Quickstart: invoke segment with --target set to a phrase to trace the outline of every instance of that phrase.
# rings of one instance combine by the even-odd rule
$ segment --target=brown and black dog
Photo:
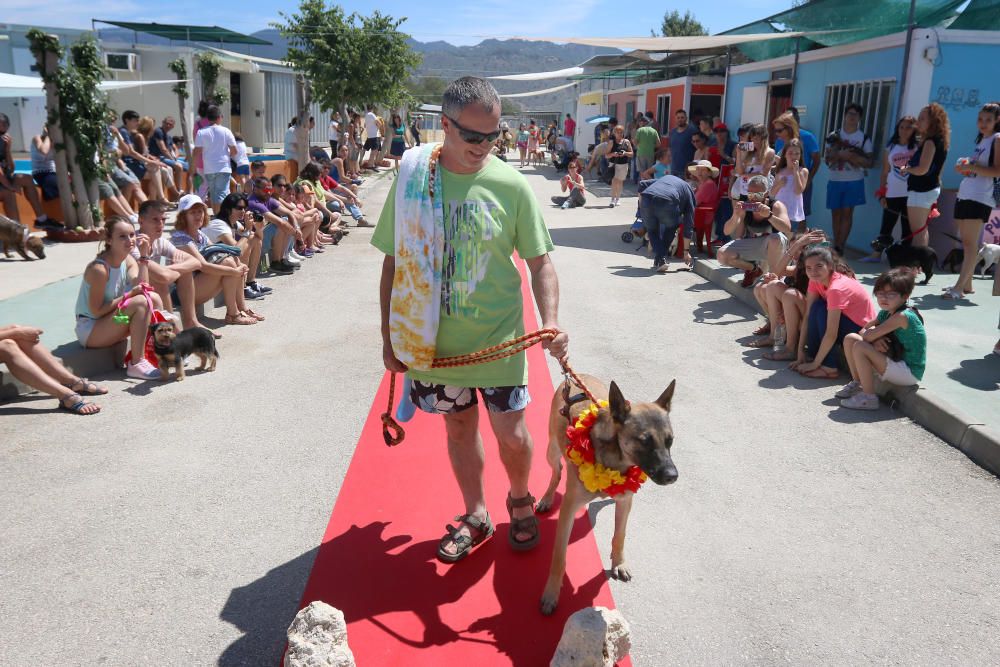
[[[33,253],[40,259],[45,259],[44,243],[40,237],[31,235],[27,227],[5,216],[0,215],[0,246],[2,246],[5,257],[10,257],[10,249],[14,250],[26,260],[31,261],[27,253],[29,251]]]
[[[678,474],[670,455],[673,437],[669,413],[675,386],[675,380],[653,403],[631,403],[625,399],[615,382],[608,389],[595,377],[583,375],[581,379],[596,397],[608,401],[608,407],[601,409],[590,433],[596,461],[611,469],[624,473],[635,464],[657,485],[667,485],[676,481]],[[561,504],[550,571],[540,604],[542,613],[548,615],[553,613],[557,605],[566,565],[566,555],[573,522],[578,511],[592,500],[607,495],[589,492],[580,480],[575,465],[569,460],[565,495]],[[552,403],[549,424],[549,443],[547,458],[553,471],[549,487],[538,504],[539,513],[550,510],[562,471],[562,461],[568,440],[566,433],[569,421],[559,412],[564,405],[563,384],[556,390]],[[631,508],[633,493],[628,491],[615,497],[615,520],[611,554],[611,576],[623,581],[631,580],[631,574],[625,563],[624,548],[627,521]],[[570,407],[570,420],[574,422],[590,403],[579,402]],[[572,383],[571,391],[578,387]]]
[[[174,322],[167,321],[153,324],[149,327],[153,336],[154,350],[164,381],[168,379],[171,367],[175,369],[175,381],[183,381],[185,377],[184,359],[192,354],[199,357],[201,363],[198,370],[214,371],[219,357],[214,336],[207,328],[195,327],[178,332]]]

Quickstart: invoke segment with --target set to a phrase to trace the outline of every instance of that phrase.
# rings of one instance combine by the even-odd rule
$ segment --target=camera
[[[256,222],[263,222],[264,218],[262,214],[256,211],[252,211],[253,220]]]
[[[741,142],[737,145],[741,150],[748,151],[754,151],[754,144],[751,140],[750,142]]]

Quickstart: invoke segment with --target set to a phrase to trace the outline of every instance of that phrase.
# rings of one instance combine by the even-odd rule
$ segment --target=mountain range
[[[409,45],[422,56],[422,62],[415,72],[416,77],[434,77],[448,81],[467,75],[489,76],[558,70],[578,65],[596,55],[622,53],[616,49],[537,41],[487,39],[473,46],[456,46],[444,41],[421,42],[410,38]],[[268,28],[251,34],[272,44],[268,45],[246,45],[224,44],[225,49],[265,58],[282,59],[287,55],[288,43],[277,30]],[[535,111],[559,110],[566,99],[580,94],[572,88],[554,93],[515,99],[523,109]],[[537,81],[493,81],[499,93],[516,93],[553,87],[569,82],[563,78]],[[116,28],[99,30],[101,38],[106,40],[168,45],[169,41],[163,38]],[[581,82],[582,90],[589,90],[590,82]]]

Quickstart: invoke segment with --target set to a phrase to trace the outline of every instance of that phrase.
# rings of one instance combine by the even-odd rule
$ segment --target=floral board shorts
[[[477,405],[478,401],[475,388],[425,383],[413,379],[411,383],[410,398],[414,405],[423,411],[432,414],[453,414]],[[524,410],[531,399],[526,386],[492,387],[478,388],[490,413],[506,413]]]

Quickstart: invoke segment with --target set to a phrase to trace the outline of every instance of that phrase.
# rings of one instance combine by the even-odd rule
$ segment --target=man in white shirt
[[[370,106],[365,116],[364,124],[365,122],[366,140],[362,152],[362,161],[364,164],[364,153],[368,151],[368,158],[369,166],[372,170],[377,171],[376,157],[380,149],[381,143],[378,122],[374,106]]]
[[[229,129],[221,125],[222,114],[218,106],[213,105],[208,108],[206,117],[212,124],[200,130],[196,136],[192,159],[193,164],[203,164],[203,176],[206,182],[212,209],[217,215],[221,203],[229,193],[231,172],[230,159],[236,157],[237,149],[235,137]]]

